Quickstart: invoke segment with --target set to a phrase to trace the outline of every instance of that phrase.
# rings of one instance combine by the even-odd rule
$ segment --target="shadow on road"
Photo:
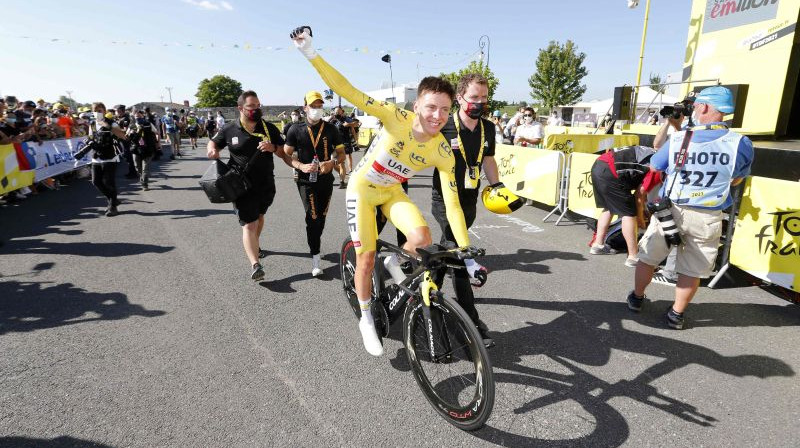
[[[130,303],[125,295],[120,293],[93,293],[76,287],[70,283],[48,286],[43,283],[32,282],[2,281],[0,285],[0,335],[10,332],[25,332],[95,321],[108,320],[121,320],[132,316],[155,317],[164,315],[165,311],[155,310],[148,310],[141,306]]]
[[[311,275],[310,271],[296,274],[282,279],[270,280],[259,282],[261,286],[277,293],[293,293],[298,291],[292,285],[296,282],[309,280],[329,282],[340,278],[338,264],[334,264],[323,269],[323,274],[316,278]],[[300,256],[307,257],[310,263],[310,257],[307,253],[281,252],[269,252],[266,259],[269,260],[269,255],[277,255]],[[322,256],[322,260],[333,262],[338,260],[338,254],[333,253]]]
[[[3,253],[14,254],[34,253],[51,255],[56,254],[71,255],[91,257],[115,257],[153,253],[164,253],[173,250],[174,246],[162,246],[149,244],[129,243],[99,243],[87,242],[65,243],[48,242],[43,239],[19,239],[8,241],[3,248]]]
[[[124,209],[120,211],[120,215],[136,215],[148,217],[161,216],[168,216],[173,218],[171,219],[181,219],[202,218],[217,215],[232,215],[232,211],[227,209],[204,209],[182,210],[177,209],[173,210],[163,210],[156,212],[146,212],[133,209]]]
[[[51,439],[45,439],[22,437],[0,437],[0,446],[7,448],[112,448],[112,446],[88,440],[75,438],[68,436],[61,436]]]
[[[570,302],[546,302],[500,298],[483,298],[482,303],[490,305],[513,306],[545,311],[560,311],[561,315],[548,323],[540,324],[529,322],[527,326],[507,332],[490,332],[498,345],[490,353],[499,390],[504,382],[531,388],[534,399],[510,411],[514,414],[536,413],[542,419],[550,412],[558,418],[559,407],[579,405],[584,411],[575,414],[590,423],[584,434],[559,440],[530,437],[513,433],[513,428],[502,429],[489,425],[474,433],[477,437],[502,446],[515,447],[521,446],[536,447],[583,446],[617,447],[625,443],[631,431],[626,419],[612,404],[616,398],[628,398],[661,410],[685,421],[702,426],[712,426],[722,417],[708,415],[691,404],[661,392],[653,384],[665,376],[689,365],[699,365],[723,374],[741,377],[750,376],[761,378],[795,376],[793,369],[782,360],[760,355],[724,356],[706,347],[662,336],[637,332],[624,328],[622,322],[632,319],[649,327],[664,328],[663,312],[671,302],[650,302],[640,316],[630,313],[623,302],[588,301]],[[701,303],[692,305],[691,314],[695,326],[737,327],[758,326],[800,326],[800,310],[788,311],[786,306],[742,304]],[[590,373],[578,365],[603,366],[610,362],[612,350],[661,359],[641,372],[632,372],[633,379],[608,382]],[[398,359],[393,362],[401,370],[406,362]],[[623,354],[616,362],[626,362],[627,356]]]
[[[584,261],[587,259],[582,255],[574,252],[548,251],[525,249],[518,249],[515,254],[505,254],[487,255],[480,258],[480,262],[491,271],[510,270],[516,270],[522,272],[531,272],[541,274],[551,274],[551,267],[540,262],[555,259],[574,261]]]

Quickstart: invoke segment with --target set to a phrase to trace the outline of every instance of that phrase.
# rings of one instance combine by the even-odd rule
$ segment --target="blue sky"
[[[551,41],[573,40],[587,56],[586,100],[611,97],[614,86],[635,82],[644,13],[644,1],[635,9],[627,9],[626,0],[485,1],[455,0],[387,2],[371,1],[358,2],[214,0],[170,0],[129,2],[93,1],[71,2],[40,0],[32,2],[7,2],[3,7],[3,26],[0,30],[0,53],[3,59],[0,81],[0,95],[12,94],[23,100],[42,97],[51,102],[71,89],[73,98],[82,102],[131,103],[168,99],[167,86],[173,87],[172,100],[194,102],[199,81],[221,73],[241,81],[244,87],[257,91],[263,104],[297,104],[306,90],[324,88],[318,76],[291,43],[288,34],[296,25],[310,25],[314,30],[314,46],[361,90],[375,90],[389,77],[387,64],[380,61],[380,50],[392,50],[394,82],[416,84],[418,76],[454,71],[465,66],[478,50],[478,38],[486,33],[490,38],[489,63],[501,83],[494,97],[503,100],[530,100],[527,78],[534,72],[537,52]],[[691,6],[690,0],[652,0],[642,81],[652,72],[663,75],[681,70]]]

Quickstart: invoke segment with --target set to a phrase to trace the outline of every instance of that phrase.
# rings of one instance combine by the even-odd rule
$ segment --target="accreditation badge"
[[[478,166],[467,166],[465,173],[465,189],[474,189],[478,188],[479,184],[479,175],[480,175]]]

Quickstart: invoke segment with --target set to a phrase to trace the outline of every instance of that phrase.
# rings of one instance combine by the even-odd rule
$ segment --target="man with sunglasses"
[[[527,106],[524,110],[522,117],[522,124],[517,127],[515,132],[514,143],[515,145],[524,146],[532,146],[540,144],[543,138],[543,132],[541,124],[536,121],[536,114],[533,108]]]

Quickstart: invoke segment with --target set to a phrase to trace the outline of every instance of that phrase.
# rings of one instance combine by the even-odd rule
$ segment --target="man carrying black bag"
[[[275,191],[273,153],[277,153],[279,157],[284,158],[283,147],[284,141],[278,128],[262,119],[261,106],[256,93],[252,91],[244,91],[237,100],[240,119],[226,123],[208,143],[207,150],[209,159],[218,159],[220,151],[227,147],[231,155],[229,163],[238,167],[247,167],[244,171],[249,187],[245,193],[233,201],[235,211],[242,227],[244,251],[252,267],[251,280],[262,281],[266,274],[258,260],[266,255],[266,251],[262,251],[259,246],[259,240],[264,224],[264,215],[274,199]]]

